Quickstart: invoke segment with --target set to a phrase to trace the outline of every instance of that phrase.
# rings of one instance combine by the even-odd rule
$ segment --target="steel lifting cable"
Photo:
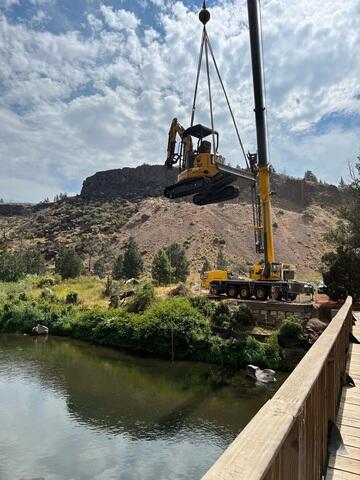
[[[229,99],[222,79],[216,60],[212,49],[211,44],[206,32],[207,45],[208,45],[210,53],[212,57],[214,64],[220,83],[222,87],[225,98],[228,106],[233,123],[236,132],[240,147],[242,151],[246,164],[247,168],[249,168],[249,166],[247,158],[243,144],[240,135],[233,111],[231,107]]]
[[[215,143],[214,123],[213,116],[212,98],[211,91],[211,84],[209,67],[208,52],[208,44],[206,40],[205,41],[205,54],[206,64],[207,80],[208,84],[209,102],[210,113],[211,123],[212,134],[213,146],[214,159],[215,161],[217,151]],[[205,34],[207,38],[206,30]]]
[[[191,127],[193,124],[195,115],[197,94],[200,75],[204,50],[204,44],[205,46],[205,54],[207,77],[209,94],[210,112],[213,141],[213,148],[215,154],[215,141],[214,126],[213,113],[211,89],[210,75],[208,55],[209,50],[222,88],[233,123],[239,143],[242,152],[244,157],[247,168],[249,168],[247,157],[245,151],[240,135],[233,111],[231,107],[229,99],[212,49],[205,25],[204,24],[201,42],[199,58],[194,93],[191,120]]]
[[[198,63],[198,67],[197,71],[195,87],[193,101],[191,119],[190,126],[192,127],[193,125],[196,107],[196,102],[198,87],[199,80],[202,62],[204,44],[205,38],[205,32],[206,34],[205,27],[203,29],[201,42],[200,53]]]

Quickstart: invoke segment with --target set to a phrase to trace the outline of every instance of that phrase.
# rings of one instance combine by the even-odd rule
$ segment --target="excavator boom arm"
[[[180,160],[180,168],[181,166],[181,159],[187,157],[188,153],[192,151],[192,141],[190,136],[184,135],[185,131],[184,127],[178,122],[177,118],[174,118],[171,123],[168,135],[167,158],[165,164],[169,169]],[[181,138],[182,147],[179,154],[175,152],[176,144],[176,140],[177,135]]]

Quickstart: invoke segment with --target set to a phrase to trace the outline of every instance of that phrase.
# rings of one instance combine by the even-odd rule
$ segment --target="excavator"
[[[169,132],[166,167],[171,168],[178,163],[179,171],[176,184],[165,187],[164,196],[170,199],[175,199],[192,196],[193,203],[200,206],[236,199],[239,195],[240,191],[233,183],[240,178],[250,184],[253,210],[254,234],[256,252],[264,255],[264,259],[250,268],[249,278],[235,278],[226,271],[216,270],[205,272],[202,277],[202,287],[209,289],[210,294],[216,296],[224,294],[232,298],[266,300],[270,297],[275,300],[295,300],[298,294],[304,292],[304,283],[294,280],[295,270],[293,266],[280,263],[275,260],[271,207],[270,169],[268,159],[268,149],[265,102],[263,80],[263,65],[259,0],[247,0],[248,10],[254,97],[257,145],[257,152],[253,154],[245,152],[225,88],[215,58],[206,29],[206,24],[210,19],[210,13],[206,8],[205,0],[199,15],[203,30],[195,89],[190,128],[184,128],[174,117]],[[218,153],[219,143],[219,133],[215,131],[212,104],[211,84],[209,70],[209,51],[225,96],[247,167],[245,170],[226,165],[224,157]],[[210,110],[211,128],[199,124],[194,125],[197,90],[204,51],[205,55]]]

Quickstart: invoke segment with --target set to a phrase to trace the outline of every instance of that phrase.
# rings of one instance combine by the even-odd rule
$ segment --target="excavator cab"
[[[178,162],[179,172],[176,184],[166,187],[164,191],[164,196],[170,199],[174,199],[193,195],[193,202],[197,205],[205,205],[233,199],[239,196],[239,190],[231,184],[238,178],[242,177],[254,182],[254,178],[244,175],[239,169],[226,166],[224,157],[218,154],[219,138],[218,132],[202,125],[198,124],[185,129],[179,124],[176,118],[174,118],[169,131],[168,152],[165,164],[169,169]],[[175,152],[177,134],[181,139],[179,151]]]
[[[183,136],[184,138],[191,137],[191,144],[195,145],[195,139],[197,140],[195,148],[188,152],[184,148],[184,156],[182,161],[179,166],[179,171],[178,182],[186,180],[189,178],[200,177],[204,176],[211,177],[218,173],[215,162],[215,159],[220,161],[222,157],[217,158],[216,153],[212,155],[211,151],[217,152],[219,141],[219,137],[218,132],[214,131],[214,132],[209,128],[199,124],[191,127],[185,130]],[[216,143],[213,146],[211,141],[204,139],[211,138]]]

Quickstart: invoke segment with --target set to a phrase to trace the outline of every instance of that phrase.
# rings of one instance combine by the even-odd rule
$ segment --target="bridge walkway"
[[[326,480],[360,480],[360,344],[351,343],[349,349],[349,358],[346,370],[353,379],[355,383],[356,387],[343,387],[336,423],[340,431],[346,447],[346,453],[338,453],[335,455],[330,455],[327,473]],[[356,338],[360,340],[360,313],[354,313],[358,320],[358,324],[353,326],[353,333]]]

